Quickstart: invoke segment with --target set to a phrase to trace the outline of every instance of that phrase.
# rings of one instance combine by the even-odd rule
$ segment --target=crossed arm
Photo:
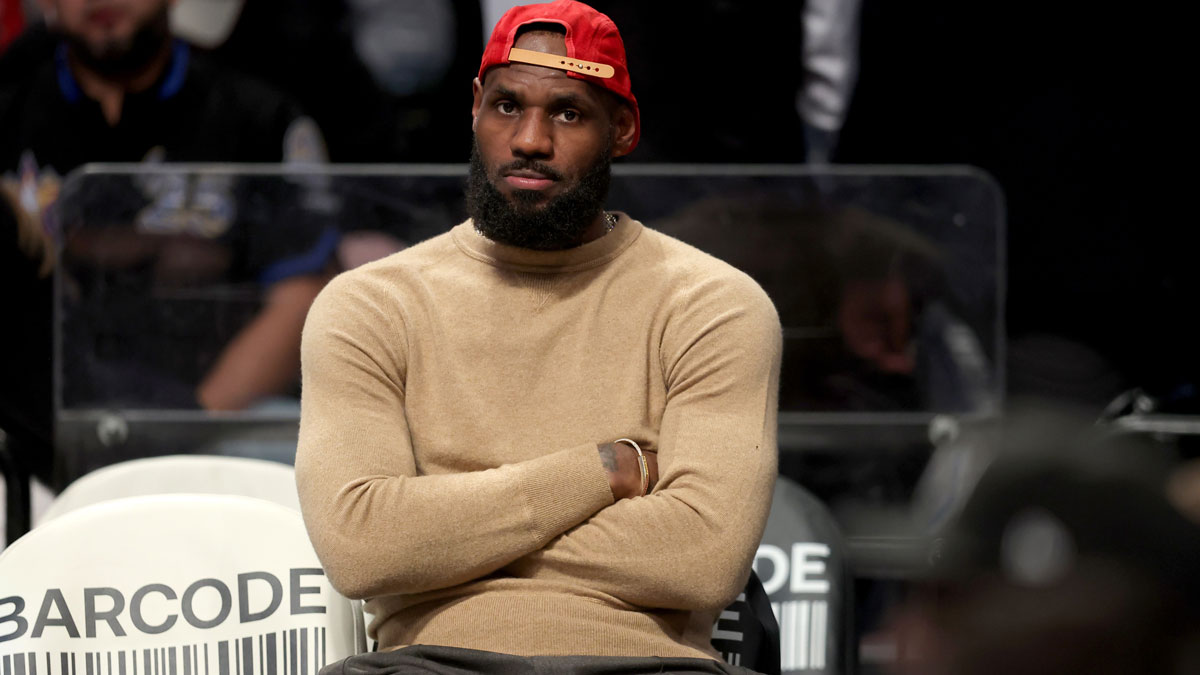
[[[304,394],[296,477],[311,538],[333,584],[351,597],[415,593],[462,584],[502,569],[508,574],[579,580],[634,606],[674,608],[716,608],[724,605],[741,589],[764,523],[775,474],[774,430],[779,350],[779,322],[766,296],[719,311],[700,302],[692,310],[707,317],[700,328],[669,342],[668,402],[659,436],[657,487],[649,497],[629,498],[640,492],[640,479],[631,449],[604,439],[488,470],[442,475],[420,475],[412,453],[404,410],[405,330],[385,309],[365,301],[331,312],[325,295],[315,305],[305,330],[303,352]],[[379,333],[366,334],[352,326],[381,326]]]

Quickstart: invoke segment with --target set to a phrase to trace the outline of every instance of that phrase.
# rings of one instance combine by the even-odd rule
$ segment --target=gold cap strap
[[[515,62],[525,63],[564,70],[606,79],[611,78],[616,74],[612,66],[605,64],[535,51],[516,48],[511,48],[508,59],[510,63]]]

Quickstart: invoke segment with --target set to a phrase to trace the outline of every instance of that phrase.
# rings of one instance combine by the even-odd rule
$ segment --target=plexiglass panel
[[[296,434],[298,384],[293,376],[233,411],[212,413],[199,406],[197,391],[286,289],[304,285],[445,231],[464,219],[465,166],[328,167],[310,170],[272,166],[92,166],[69,177],[54,215],[64,243],[57,281],[56,412],[62,471],[72,476],[125,457],[218,450],[288,459]],[[856,445],[856,433],[878,439],[880,429],[923,431],[934,416],[989,417],[997,413],[1002,398],[1003,198],[993,181],[968,168],[735,166],[616,166],[608,205],[728,261],[758,280],[775,301],[785,327],[785,350],[781,391],[781,447],[788,451]]]

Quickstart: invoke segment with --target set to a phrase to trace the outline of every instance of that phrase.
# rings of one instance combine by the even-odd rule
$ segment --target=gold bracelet
[[[650,479],[647,461],[643,452],[639,445],[634,440],[627,438],[620,438],[613,443],[624,443],[632,447],[637,454],[639,467],[641,476],[641,488],[642,496],[646,496],[649,492],[650,486]]]

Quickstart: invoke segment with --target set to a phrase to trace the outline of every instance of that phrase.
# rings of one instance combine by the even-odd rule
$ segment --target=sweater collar
[[[639,222],[620,212],[613,212],[619,217],[615,228],[601,237],[578,247],[557,251],[541,251],[516,247],[492,241],[476,231],[470,218],[452,229],[452,236],[457,246],[467,255],[488,264],[516,271],[546,273],[574,272],[605,264],[618,256],[637,239],[644,227]]]

